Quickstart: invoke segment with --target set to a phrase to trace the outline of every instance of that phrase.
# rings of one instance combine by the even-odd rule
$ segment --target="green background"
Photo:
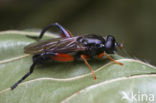
[[[124,43],[124,51],[123,55],[132,58],[138,58],[152,64],[156,64],[155,60],[156,54],[156,50],[155,46],[156,42],[156,28],[155,30],[156,24],[156,0],[0,0],[0,31],[14,29],[14,30],[37,29],[41,29],[50,24],[55,22],[59,23],[71,31],[73,35],[85,34],[90,33],[96,33],[100,35],[106,35],[110,34],[115,36],[117,40]]]

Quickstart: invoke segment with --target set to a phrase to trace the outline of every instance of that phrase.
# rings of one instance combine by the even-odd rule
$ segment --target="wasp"
[[[42,38],[46,31],[52,27],[56,27],[59,29],[61,36],[61,38],[54,39],[42,40],[36,43],[29,44],[28,46],[24,47],[24,52],[28,54],[32,54],[33,55],[32,60],[33,62],[28,73],[27,73],[18,81],[13,85],[11,86],[11,90],[12,90],[17,87],[20,83],[33,73],[35,66],[38,64],[44,63],[45,61],[52,60],[62,62],[70,62],[75,60],[80,59],[87,65],[93,75],[94,79],[96,79],[96,76],[94,72],[89,64],[87,60],[90,58],[91,59],[97,57],[97,58],[101,58],[104,56],[105,56],[109,59],[115,63],[120,64],[118,65],[123,65],[123,64],[113,59],[109,54],[115,54],[117,50],[118,46],[121,49],[123,45],[116,42],[115,38],[113,36],[109,35],[105,37],[94,34],[90,34],[81,36],[72,36],[70,32],[59,24],[58,23],[54,23],[49,25],[42,30],[40,34],[37,38],[40,39]]]

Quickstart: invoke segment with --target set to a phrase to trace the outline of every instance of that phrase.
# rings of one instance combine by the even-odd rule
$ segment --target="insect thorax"
[[[89,56],[94,56],[104,51],[104,49],[105,39],[101,36],[99,36],[91,34],[90,35],[82,36],[77,39],[79,43],[80,43],[86,47],[86,51],[82,52]]]

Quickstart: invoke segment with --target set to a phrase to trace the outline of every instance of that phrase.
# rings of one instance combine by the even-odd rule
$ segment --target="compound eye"
[[[105,45],[107,49],[108,48],[112,48],[113,47],[115,42],[115,38],[113,36],[109,35],[108,37],[107,35],[107,40]]]
[[[111,48],[112,46],[112,41],[107,41],[105,45],[107,49],[108,48]]]

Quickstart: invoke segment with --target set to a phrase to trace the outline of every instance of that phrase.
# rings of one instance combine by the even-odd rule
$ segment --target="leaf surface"
[[[35,69],[32,75],[31,75],[15,89],[12,91],[8,88],[20,79],[23,75],[27,73],[32,63],[32,56],[23,53],[23,48],[27,45],[33,42],[37,42],[35,40],[28,38],[24,35],[38,35],[38,32],[33,32],[11,31],[6,32],[1,32],[0,35],[0,82],[1,80],[0,87],[0,103],[15,103],[19,102],[26,103],[35,103],[33,102],[41,103],[46,102],[44,103],[49,103],[54,102],[52,103],[67,102],[84,102],[88,103],[103,102],[129,103],[129,101],[123,100],[121,102],[121,97],[124,93],[128,94],[129,91],[134,91],[135,93],[139,92],[152,93],[156,96],[156,89],[147,89],[151,87],[154,87],[156,83],[156,79],[155,74],[149,74],[152,73],[156,73],[156,68],[153,66],[145,63],[138,60],[124,58],[117,55],[113,55],[113,59],[117,59],[125,65],[121,66],[113,63],[105,59],[99,60],[90,60],[89,62],[96,74],[98,80],[94,80],[92,75],[89,70],[82,61],[77,61],[66,63],[55,62],[53,61],[46,63],[43,65],[38,65]],[[49,34],[42,39],[52,38],[56,37],[55,35]]]

